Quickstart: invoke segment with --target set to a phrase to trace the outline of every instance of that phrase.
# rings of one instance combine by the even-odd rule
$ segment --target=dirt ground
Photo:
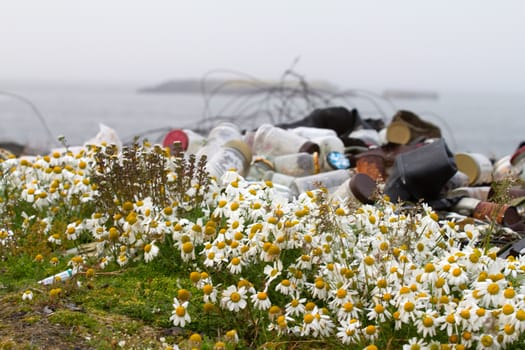
[[[100,349],[142,349],[148,347],[153,349],[162,347],[159,338],[166,335],[167,329],[156,329],[118,315],[89,314],[90,323],[86,325],[76,320],[82,319],[87,315],[86,311],[74,305],[69,304],[53,305],[29,304],[4,296],[0,301],[0,349],[29,349],[62,350],[66,349],[77,350]],[[122,332],[122,325],[127,323],[134,324],[133,332]],[[54,317],[57,313],[69,316],[56,323]]]

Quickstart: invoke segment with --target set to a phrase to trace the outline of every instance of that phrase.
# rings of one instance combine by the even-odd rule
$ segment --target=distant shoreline
[[[238,79],[210,79],[206,80],[196,79],[172,79],[153,86],[139,88],[138,93],[166,93],[187,94],[204,93],[228,95],[240,95],[238,94],[249,95],[264,92],[274,89],[300,89],[307,88],[313,90],[321,90],[330,93],[334,93],[338,91],[337,87],[329,82],[321,81],[308,82],[304,87],[300,82],[276,81],[248,80]]]
[[[336,94],[343,92],[335,85],[326,81],[315,81],[304,84],[300,82],[251,80],[235,79],[226,80],[218,79],[200,80],[202,79],[173,79],[151,86],[142,87],[137,90],[138,93],[173,94],[205,94],[203,93],[218,95],[253,95],[270,91],[287,90],[295,90],[300,91],[306,89],[314,91],[322,91],[323,93]],[[395,89],[387,89],[382,92],[381,97],[388,99],[439,99],[439,94],[434,91]]]

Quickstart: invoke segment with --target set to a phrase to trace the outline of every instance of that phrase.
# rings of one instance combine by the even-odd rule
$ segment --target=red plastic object
[[[169,131],[164,138],[163,143],[162,143],[164,147],[170,147],[172,146],[174,142],[179,141],[181,144],[184,151],[186,151],[188,147],[189,140],[187,135],[183,130],[179,129],[174,129],[170,131]]]

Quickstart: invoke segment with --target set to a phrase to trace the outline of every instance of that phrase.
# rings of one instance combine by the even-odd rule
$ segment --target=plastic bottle
[[[218,152],[225,143],[231,140],[241,140],[242,136],[240,130],[236,125],[232,123],[225,122],[217,125],[217,126],[210,130],[204,146],[200,148],[196,154],[197,158],[203,155],[207,155],[208,160],[212,158],[215,153]]]
[[[295,153],[273,157],[273,162],[275,171],[284,174],[296,177],[306,176],[316,174],[320,172],[320,166],[319,157],[317,153],[312,154],[304,152]]]
[[[251,150],[247,144],[240,140],[230,140],[221,147],[218,150],[208,161],[206,165],[206,168],[209,173],[217,179],[220,179],[228,170],[235,169],[241,176],[245,176],[248,170],[252,157]]]
[[[333,170],[335,171],[326,172],[308,176],[295,178],[291,186],[291,190],[296,193],[300,194],[306,191],[312,190],[321,187],[327,188],[329,192],[333,192],[345,181],[350,178],[351,174],[350,170]]]
[[[51,276],[39,281],[38,283],[44,285],[50,285],[56,282],[60,281],[64,281],[70,278],[74,275],[74,271],[72,269],[68,269],[64,271],[63,271],[52,276]]]
[[[247,180],[259,181],[264,179],[265,173],[274,169],[273,163],[269,160],[263,157],[255,157],[252,163],[246,176]]]
[[[319,145],[312,142],[307,139],[292,132],[269,124],[262,124],[257,130],[254,136],[252,149],[254,154],[269,156],[276,156],[302,152],[312,153],[320,151]]]
[[[309,127],[301,126],[303,127],[298,127],[290,129],[287,129],[298,135],[306,138],[310,139],[329,136],[337,136],[336,130],[323,128]]]
[[[320,149],[319,157],[321,160],[321,167],[323,171],[330,171],[335,169],[329,165],[327,158],[328,154],[332,152],[338,152],[344,154],[345,150],[344,144],[342,140],[336,136],[332,135],[328,136],[319,137],[311,139],[311,141],[319,145]]]
[[[264,175],[263,179],[266,180],[272,181],[273,183],[281,185],[290,188],[290,187],[296,178],[292,176],[275,172],[276,171],[267,171]]]
[[[464,196],[482,201],[488,201],[489,194],[491,187],[489,186],[475,186],[473,187],[459,187],[451,190],[447,192],[447,197],[455,197]]]

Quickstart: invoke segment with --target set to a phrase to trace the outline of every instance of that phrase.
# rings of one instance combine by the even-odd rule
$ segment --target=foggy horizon
[[[160,0],[155,2],[114,0],[110,2],[95,0],[88,3],[74,3],[63,0],[37,1],[22,0],[0,4],[0,41],[3,45],[0,72],[1,81],[52,82],[75,83],[156,84],[172,79],[200,79],[208,72],[215,69],[227,69],[241,72],[263,80],[279,80],[283,73],[299,58],[293,70],[309,81],[323,80],[342,88],[397,89],[436,91],[450,90],[513,93],[525,93],[525,70],[522,66],[525,61],[525,24],[522,20],[525,4],[517,0],[501,2],[465,0],[460,2],[446,1],[419,2],[414,0],[361,2],[355,1],[267,1],[263,3],[250,3],[240,0],[185,2]],[[221,79],[228,75],[214,75]]]

